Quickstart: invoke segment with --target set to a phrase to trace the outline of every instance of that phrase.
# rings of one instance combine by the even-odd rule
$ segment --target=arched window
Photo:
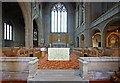
[[[55,4],[52,8],[51,15],[51,32],[54,33],[66,33],[67,31],[67,11],[64,5],[65,4],[59,3]]]

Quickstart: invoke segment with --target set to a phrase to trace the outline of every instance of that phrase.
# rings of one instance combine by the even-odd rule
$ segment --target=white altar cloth
[[[70,57],[69,55],[70,51],[69,53],[70,49],[71,48],[48,48],[48,60],[69,60],[69,56]]]

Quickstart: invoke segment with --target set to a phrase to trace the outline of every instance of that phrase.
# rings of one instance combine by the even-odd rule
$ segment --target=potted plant
[[[72,46],[74,46],[74,42],[72,41],[70,41],[70,46],[74,47]]]

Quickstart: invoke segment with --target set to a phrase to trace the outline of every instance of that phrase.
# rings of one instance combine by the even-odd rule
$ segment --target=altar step
[[[28,78],[26,81],[25,78],[27,76],[23,75],[18,77],[21,79],[11,79],[7,78],[10,76],[7,77],[8,73],[6,76],[7,79],[2,79],[1,78],[0,83],[68,83],[66,82],[71,83],[113,83],[108,79],[100,79],[98,80],[94,78],[95,79],[87,80],[83,80],[79,75],[80,71],[78,70],[37,70],[37,73],[34,78],[30,79]],[[100,77],[100,78],[104,78],[102,77],[104,76]],[[105,75],[104,75],[105,77],[107,76]],[[97,72],[96,74],[98,74]],[[100,76],[99,74],[98,76]],[[97,76],[96,78],[98,78]]]
[[[80,83],[78,82],[83,83],[89,83],[89,81],[87,80],[83,80],[79,75],[79,70],[39,70],[38,69],[37,74],[34,78],[30,79],[27,80],[28,83],[39,83],[40,82],[45,83],[49,81],[49,82],[54,83],[54,82],[57,83],[55,82],[60,83],[58,82],[63,83],[65,82],[68,81],[71,83]]]

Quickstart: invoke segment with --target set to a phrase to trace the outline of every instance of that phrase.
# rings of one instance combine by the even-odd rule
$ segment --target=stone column
[[[79,47],[81,47],[81,34],[79,37]]]
[[[33,47],[33,32],[32,23],[31,10],[29,9],[30,5],[30,3],[28,2],[19,2],[19,5],[22,11],[24,19],[25,25],[25,47]]]
[[[28,37],[29,33],[28,29],[25,28],[25,47],[29,47],[29,38]]]
[[[105,47],[106,43],[106,42],[105,39],[106,41],[105,37],[106,39],[105,34],[104,32],[100,32],[102,33],[101,36],[101,47]]]
[[[26,26],[25,29],[25,47],[33,47],[33,35],[32,26]],[[29,28],[28,29],[28,27],[29,27]],[[30,30],[30,28],[31,28],[31,29]]]
[[[42,42],[43,44],[42,39],[44,39],[43,36],[43,32],[42,21],[41,20],[43,19],[39,19],[40,23],[38,29],[38,44],[39,46]]]
[[[89,29],[87,30],[85,30],[85,36],[84,43],[84,47],[91,47],[92,45],[92,39],[91,34]]]
[[[79,22],[81,25],[82,19],[82,4],[80,4],[79,9]]]
[[[41,39],[43,38],[42,35],[42,31],[43,33],[42,28],[41,26],[39,27],[38,28],[38,45],[42,44],[41,43]]]
[[[42,16],[43,12],[43,7],[42,9],[43,5],[42,7],[43,4],[40,4],[40,9],[41,7],[40,11],[41,9],[40,14],[40,20],[39,18],[40,22],[40,29],[39,27],[40,31],[39,36],[40,34],[39,39],[39,44],[42,44],[43,45],[45,37],[44,39],[44,36],[45,32],[44,34],[43,23],[43,14]]]
[[[79,38],[79,48],[81,44],[80,43],[81,43],[80,40],[81,40],[80,37],[81,36],[78,36]]]
[[[2,54],[2,32],[3,34],[2,29],[3,31],[2,26],[2,2],[0,0],[0,57]]]
[[[76,26],[75,28],[79,27],[78,26],[78,7],[77,9],[78,5],[77,4],[76,8],[75,13],[76,11],[76,18],[75,16],[76,20],[75,18]]]
[[[2,55],[2,2],[0,0],[0,58]],[[2,62],[0,60],[0,70],[2,68]],[[2,77],[2,74],[0,74],[0,77]],[[0,71],[0,72],[1,72],[2,71]],[[1,79],[2,81],[2,78]]]
[[[90,31],[90,3],[89,2],[85,3],[85,10],[84,11],[85,11],[84,15],[85,14],[85,17],[83,18],[85,20],[85,35],[84,35],[85,36],[84,47],[91,47],[92,46],[92,37],[91,37],[91,31]],[[86,11],[85,10],[86,10]]]

